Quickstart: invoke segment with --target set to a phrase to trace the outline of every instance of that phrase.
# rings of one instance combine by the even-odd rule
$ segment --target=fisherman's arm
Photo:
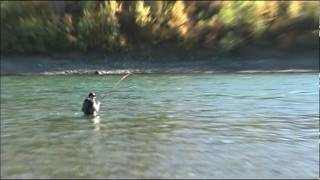
[[[94,102],[93,107],[96,111],[99,111],[100,107],[100,103],[101,104],[98,100],[97,102]]]

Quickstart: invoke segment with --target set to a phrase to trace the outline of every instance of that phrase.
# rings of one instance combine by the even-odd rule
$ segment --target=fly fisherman
[[[85,115],[90,115],[97,116],[97,114],[100,108],[100,102],[96,100],[96,96],[95,93],[90,92],[88,96],[89,97],[85,99],[82,106],[82,111],[83,111]]]
[[[82,106],[82,111],[83,111],[85,115],[93,115],[94,117],[98,115],[97,114],[100,108],[100,102],[96,100],[96,96],[95,93],[91,92],[90,92],[88,96],[89,97],[85,99]],[[105,96],[101,97],[101,100],[105,98],[108,95],[113,92],[113,90],[117,87],[119,83],[127,77],[133,73],[129,73],[127,74],[121,78]]]

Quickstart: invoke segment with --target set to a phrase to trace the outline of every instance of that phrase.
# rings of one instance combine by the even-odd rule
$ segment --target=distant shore
[[[101,56],[76,54],[52,55],[1,55],[1,75],[97,75],[120,74],[125,74],[129,72],[136,73],[205,73],[229,73],[233,72],[240,73],[266,73],[279,72],[283,73],[304,72],[319,72],[319,65],[318,52],[313,51],[311,52],[295,52],[283,54],[270,53],[266,52],[262,53],[248,55],[221,57],[203,54],[192,54],[180,56],[166,55],[158,56],[120,55]]]

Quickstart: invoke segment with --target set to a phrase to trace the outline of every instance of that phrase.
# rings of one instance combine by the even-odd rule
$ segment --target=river
[[[99,117],[95,119],[84,117],[80,111],[82,102],[90,91],[97,93],[97,99],[110,90],[121,77],[117,75],[99,76],[1,76],[1,178],[8,178],[317,178],[319,174],[319,79],[317,74],[309,73],[260,73],[254,74],[167,74],[133,75],[121,82],[115,92],[103,99]],[[97,120],[101,123],[92,123]]]

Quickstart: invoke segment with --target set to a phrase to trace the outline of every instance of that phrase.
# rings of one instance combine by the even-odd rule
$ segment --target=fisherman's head
[[[88,96],[90,99],[95,99],[96,97],[95,93],[91,92],[90,92]]]

